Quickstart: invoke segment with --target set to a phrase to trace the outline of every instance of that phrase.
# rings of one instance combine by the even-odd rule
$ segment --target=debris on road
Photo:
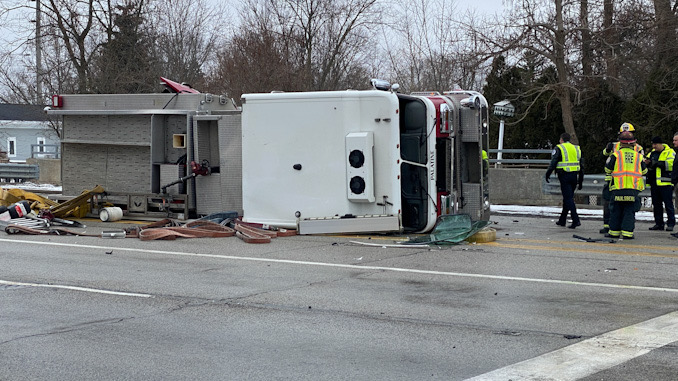
[[[616,243],[616,240],[607,238],[595,238],[585,237],[578,235],[574,234],[573,237],[574,238],[585,241],[586,242],[593,242],[612,243]]]
[[[438,218],[435,226],[430,234],[423,235],[419,237],[412,238],[403,244],[457,244],[464,241],[483,229],[491,223],[488,221],[482,220],[473,222],[469,214],[454,214],[452,215],[443,215]]]

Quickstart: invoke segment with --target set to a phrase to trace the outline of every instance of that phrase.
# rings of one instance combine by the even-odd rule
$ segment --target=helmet
[[[630,123],[626,122],[622,124],[619,131],[620,133],[625,131],[629,131],[634,132],[635,130],[634,126]]]
[[[632,144],[636,142],[636,140],[632,132],[628,131],[622,131],[624,132],[620,133],[619,138],[620,143],[625,144]]]

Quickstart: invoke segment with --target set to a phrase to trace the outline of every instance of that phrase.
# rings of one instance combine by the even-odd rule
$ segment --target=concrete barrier
[[[543,179],[547,169],[503,168],[490,168],[489,175],[489,191],[491,204],[502,205],[551,206],[562,206],[562,194],[547,194],[543,185]],[[589,192],[581,191],[575,191],[575,204],[584,205],[588,208],[602,208],[602,196],[598,196],[589,186]],[[641,194],[642,198],[641,210],[648,211],[653,209],[648,189]],[[553,173],[551,179],[557,183],[557,177]]]
[[[38,165],[40,170],[38,182],[45,184],[61,185],[61,159],[37,158],[31,158],[25,161],[29,164],[34,164]]]
[[[542,182],[547,169],[504,168],[490,168],[489,175],[489,190],[491,203],[496,204],[524,205],[545,206],[557,206],[562,204],[562,195],[546,195],[542,190]]]

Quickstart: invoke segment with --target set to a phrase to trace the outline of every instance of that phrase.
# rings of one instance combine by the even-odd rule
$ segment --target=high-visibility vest
[[[673,168],[673,163],[675,156],[675,151],[669,147],[665,144],[663,144],[663,149],[660,154],[658,160],[659,164],[655,170],[656,184],[658,186],[672,186],[670,174]],[[662,176],[662,173],[668,174],[668,176]],[[655,150],[651,151],[654,152]]]
[[[621,149],[621,144],[620,142],[616,142],[613,146],[613,150],[609,152],[608,153],[606,149],[603,150],[603,155],[608,156],[610,156],[612,153]],[[634,143],[633,149],[637,152],[642,156],[644,155],[644,151],[642,146],[636,143],[635,145]],[[604,181],[608,182],[612,180],[611,174],[607,173],[605,175]]]
[[[614,156],[616,160],[614,169],[611,173],[612,181],[609,187],[610,191],[624,189],[634,189],[642,192],[645,188],[641,164],[642,158],[640,154],[629,148],[623,148],[620,150],[614,151],[612,155]]]
[[[559,149],[561,154],[561,161],[557,163],[556,169],[560,169],[566,172],[575,172],[580,170],[580,166],[581,152],[580,147],[568,142],[556,145]]]

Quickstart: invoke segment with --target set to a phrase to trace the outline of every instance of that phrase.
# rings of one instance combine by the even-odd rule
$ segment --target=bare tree
[[[562,0],[524,0],[515,2],[512,12],[506,19],[505,27],[497,31],[492,36],[486,34],[484,40],[492,50],[498,54],[508,53],[517,59],[534,55],[541,64],[532,68],[547,74],[552,67],[555,71],[555,75],[549,83],[537,82],[533,88],[523,95],[537,99],[534,95],[553,96],[560,102],[564,130],[570,134],[574,143],[578,142],[574,125],[572,95],[572,91],[576,90],[573,78],[579,66],[572,65],[570,61],[571,57],[581,55],[573,40],[578,34],[578,17],[572,3],[565,7]]]
[[[95,0],[48,0],[43,4],[45,17],[54,27],[55,34],[52,38],[57,38],[63,45],[67,51],[67,55],[77,74],[78,84],[78,90],[82,92],[88,91],[89,87],[90,62],[96,49],[97,42],[92,40],[91,32],[95,25]]]
[[[9,103],[33,103],[37,101],[36,90],[38,78],[35,66],[35,58],[36,50],[34,45],[36,30],[33,26],[35,22],[35,9],[31,9],[29,3],[19,0],[4,0],[0,4],[0,100]]]
[[[678,55],[678,49],[676,37],[676,29],[678,25],[676,19],[676,15],[672,9],[670,0],[653,0],[656,22],[656,27],[657,47],[656,51],[657,55],[656,60],[658,66],[675,66],[675,60]]]
[[[611,91],[615,94],[619,94],[620,90],[620,87],[618,75],[618,62],[617,64],[618,55],[619,35],[613,22],[614,12],[614,0],[604,0],[602,41],[603,45],[603,52],[606,70],[605,71],[607,82]]]
[[[580,0],[580,4],[579,21],[581,33],[581,49],[582,75],[585,81],[586,81],[590,84],[593,74],[593,63],[592,39],[589,21],[589,0]]]
[[[284,44],[279,41],[276,36],[265,30],[251,30],[233,38],[226,48],[219,55],[217,69],[213,74],[211,88],[217,89],[213,92],[225,92],[238,100],[243,93],[256,92],[269,92],[275,90],[300,90],[299,79],[302,65],[298,58],[301,54],[297,55],[287,51]]]
[[[425,0],[403,1],[394,2],[390,13],[394,21],[390,22],[388,26],[384,26],[384,38],[391,68],[395,75],[395,79],[403,88],[412,91],[437,90],[447,89],[458,80],[454,76],[454,67],[452,63],[454,43],[458,38],[455,34],[455,29],[445,26],[456,10],[453,4],[445,1],[437,1],[433,3]]]
[[[301,65],[295,90],[329,90],[354,85],[348,81],[360,70],[355,68],[368,64],[366,58],[370,55],[369,42],[374,33],[372,29],[379,23],[377,0],[339,0],[335,1],[313,0],[248,0],[241,13],[244,27],[248,30],[263,31],[262,36],[268,35],[277,41],[282,56],[291,57],[290,53],[300,54]]]
[[[218,47],[223,44],[229,29],[229,9],[220,2],[216,3],[205,0],[166,0],[156,1],[150,12],[149,19],[155,40],[155,55],[161,66],[161,75],[178,81],[187,82],[200,89],[206,89],[205,75],[216,66],[217,53]]]

